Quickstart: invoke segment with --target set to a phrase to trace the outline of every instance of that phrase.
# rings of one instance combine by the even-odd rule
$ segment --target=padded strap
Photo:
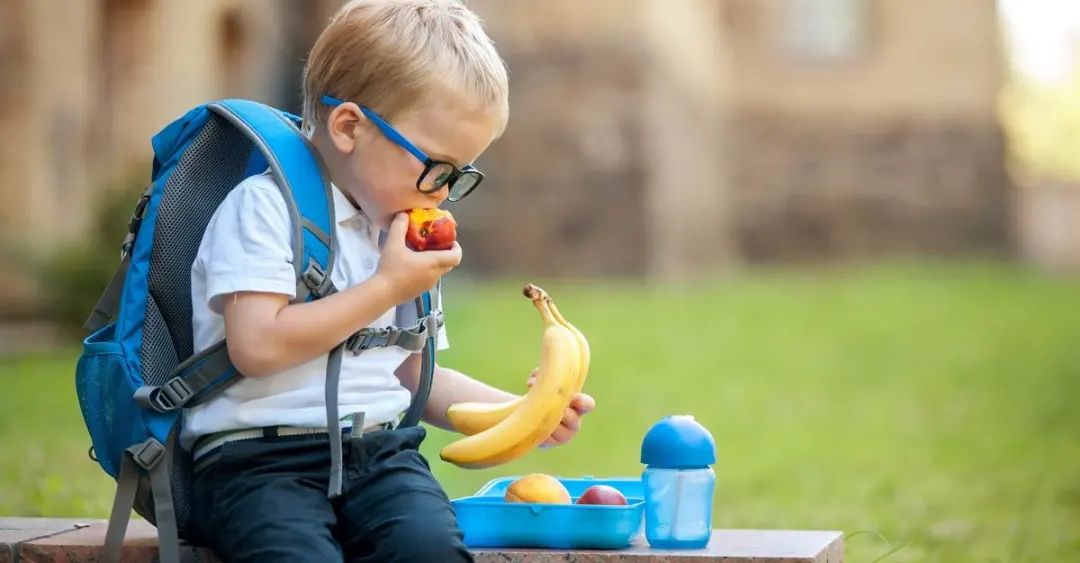
[[[308,139],[298,129],[294,121],[280,111],[265,105],[248,100],[229,99],[209,106],[211,110],[223,116],[250,138],[266,159],[282,191],[291,219],[294,267],[298,284],[296,302],[308,301],[322,297],[332,291],[329,282],[334,260],[335,246],[332,236],[334,223],[334,203],[328,174],[322,161]]]
[[[166,382],[159,386],[144,385],[135,392],[135,400],[144,407],[159,413],[165,413],[200,404],[219,394],[241,377],[231,362],[224,339],[188,359],[174,369]]]

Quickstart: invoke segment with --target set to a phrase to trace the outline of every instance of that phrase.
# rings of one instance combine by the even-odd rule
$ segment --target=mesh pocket
[[[132,400],[136,385],[128,374],[125,360],[120,347],[114,340],[114,325],[110,324],[91,335],[84,342],[84,348],[76,368],[76,389],[81,410],[91,438],[97,460],[104,470],[114,478],[118,476],[121,459],[126,448],[147,438],[139,412],[141,407]]]

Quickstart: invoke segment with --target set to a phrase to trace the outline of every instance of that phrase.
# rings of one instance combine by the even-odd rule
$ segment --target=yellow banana
[[[490,428],[504,419],[519,407],[525,396],[497,403],[471,402],[458,403],[450,406],[447,412],[447,418],[455,430],[466,435],[472,435]],[[555,319],[573,333],[578,346],[581,359],[575,390],[575,394],[581,391],[588,373],[590,362],[590,350],[588,342],[584,335],[561,315],[554,302],[542,289],[536,288],[548,305]]]
[[[529,284],[524,291],[541,315],[543,326],[539,371],[535,383],[512,412],[502,420],[489,428],[451,443],[440,450],[440,458],[465,468],[484,468],[507,462],[522,456],[543,442],[558,427],[576,389],[581,360],[578,343],[574,333],[558,322],[550,306],[550,301],[540,289]]]
[[[583,333],[563,317],[555,305],[554,301],[548,298],[549,304],[553,314],[559,322],[568,328],[574,335],[579,347],[579,352],[581,360],[580,365],[575,392],[580,392],[583,387],[588,374],[591,359],[590,348],[588,342]]]
[[[488,429],[500,422],[512,413],[525,399],[524,395],[514,399],[497,403],[473,402],[464,402],[451,405],[447,411],[447,417],[454,430],[466,435],[472,435]]]

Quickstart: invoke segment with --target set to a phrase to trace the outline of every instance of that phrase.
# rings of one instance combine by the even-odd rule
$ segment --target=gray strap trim
[[[96,303],[93,311],[83,324],[83,328],[91,332],[95,332],[105,326],[115,315],[119,307],[119,303],[125,279],[130,263],[130,256],[124,256]]]
[[[331,241],[330,236],[315,224],[306,218],[302,218],[302,226],[310,232],[326,246],[330,248]]]
[[[180,563],[179,540],[172,495],[168,456],[164,456],[162,460],[149,470],[149,474],[155,510],[155,524],[158,533],[159,553],[159,563]]]
[[[338,394],[339,380],[343,350],[343,345],[338,345],[329,353],[325,382],[325,399],[331,456],[330,479],[328,489],[328,498],[334,499],[342,494],[342,474],[343,470],[341,429],[338,413]]]
[[[133,506],[138,484],[138,468],[130,455],[125,453],[122,457],[120,470],[117,482],[117,488],[106,534],[104,561],[108,563],[119,563],[123,543]]]
[[[399,423],[399,427],[409,427],[417,425],[421,418],[430,393],[435,365],[437,329],[431,331],[425,342],[421,355],[422,359],[421,370],[416,392],[408,409]],[[423,299],[418,297],[415,301],[417,316],[423,315]],[[435,311],[439,316],[441,322],[441,311]]]
[[[367,349],[378,347],[398,346],[407,350],[415,352],[422,350],[429,337],[437,337],[438,330],[443,324],[443,317],[441,311],[435,311],[429,315],[421,318],[411,327],[405,328],[391,327],[362,329],[350,337],[346,342],[346,348],[355,355]]]

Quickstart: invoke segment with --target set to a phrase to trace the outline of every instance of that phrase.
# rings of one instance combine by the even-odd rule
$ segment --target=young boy
[[[180,441],[196,458],[192,510],[201,540],[226,561],[470,561],[447,498],[417,450],[425,435],[423,427],[394,428],[419,380],[420,356],[395,346],[343,355],[340,379],[339,414],[364,413],[362,428],[353,428],[344,446],[343,494],[328,499],[329,455],[324,389],[328,352],[359,329],[395,324],[395,306],[415,299],[461,261],[461,249],[414,252],[405,245],[406,209],[437,207],[448,199],[458,200],[477,187],[482,177],[470,164],[503,132],[508,118],[506,70],[475,15],[453,0],[356,0],[343,7],[317,40],[304,70],[304,128],[331,176],[337,250],[331,279],[340,292],[309,303],[289,304],[296,292],[287,208],[271,174],[256,175],[240,183],[221,204],[208,226],[192,269],[193,323],[196,352],[226,336],[231,360],[245,377],[221,395],[187,412]],[[447,429],[446,407],[458,401],[502,401],[515,397],[448,368],[438,365],[423,420]],[[578,431],[581,417],[595,406],[590,396],[578,394],[547,444],[564,443]],[[438,348],[448,347],[445,331],[439,330]]]

